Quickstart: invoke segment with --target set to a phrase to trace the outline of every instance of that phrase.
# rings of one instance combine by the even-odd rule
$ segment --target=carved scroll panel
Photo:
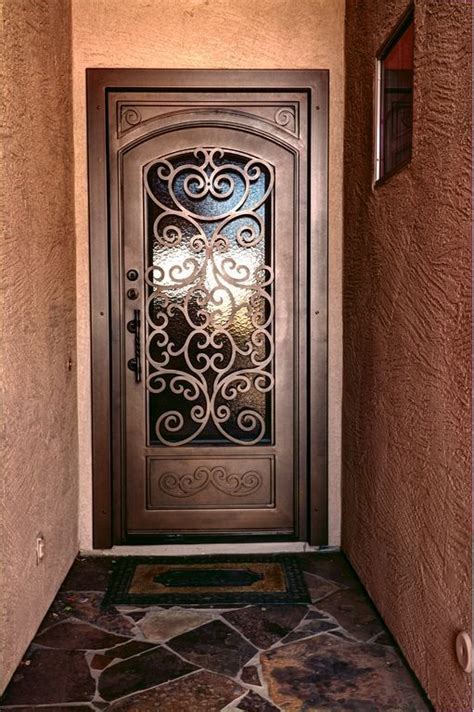
[[[274,275],[272,251],[274,170],[270,164],[256,157],[218,147],[199,147],[194,150],[159,158],[147,166],[144,173],[147,228],[147,283],[146,346],[149,441],[154,446],[207,445],[251,445],[271,443],[274,379]],[[194,473],[194,484],[212,487],[217,491],[225,491],[226,475],[216,469]],[[171,497],[172,472],[162,488]],[[257,475],[249,470],[244,482],[254,482]]]
[[[148,463],[148,509],[191,509],[214,508],[269,507],[274,506],[274,456],[257,456],[249,457],[233,457],[206,459],[195,457],[185,459],[167,458],[149,458]]]
[[[271,126],[295,136],[300,136],[300,109],[299,101],[276,101],[260,99],[257,103],[246,100],[227,100],[222,96],[219,101],[219,111],[236,122],[249,117],[259,119]],[[190,104],[186,102],[175,102],[154,100],[151,101],[118,102],[117,111],[117,133],[119,137],[144,124],[150,123],[157,119],[180,117],[185,120],[187,113],[206,113],[216,105],[214,101],[211,108],[208,102],[204,100]]]

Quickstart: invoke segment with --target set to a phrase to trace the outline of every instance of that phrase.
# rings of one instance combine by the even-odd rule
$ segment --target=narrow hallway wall
[[[0,692],[4,688],[41,622],[77,551],[77,406],[75,364],[75,243],[74,226],[70,6],[68,0],[33,2],[29,0],[6,0],[2,3],[4,96],[3,119],[5,157],[2,170],[3,232],[1,264],[2,298],[2,443],[0,487]],[[40,531],[45,537],[45,558],[36,566],[36,536]],[[72,358],[73,370],[68,371],[68,358]]]
[[[470,271],[471,3],[460,0],[416,0],[415,13],[414,149],[411,164],[373,190],[373,96],[376,53],[408,5],[404,0],[348,0],[346,19],[345,216],[344,279],[343,514],[343,547],[436,707],[444,712],[470,709],[469,678],[456,663],[454,644],[457,632],[471,629],[470,588]]]

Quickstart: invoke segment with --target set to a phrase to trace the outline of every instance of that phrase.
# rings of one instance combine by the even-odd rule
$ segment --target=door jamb
[[[308,402],[308,472],[309,478],[308,515],[308,540],[311,545],[325,545],[328,540],[328,457],[327,452],[328,430],[327,358],[328,328],[327,298],[328,168],[328,116],[329,72],[325,70],[204,70],[88,69],[86,73],[87,83],[87,101],[90,277],[91,293],[91,373],[92,407],[93,519],[93,548],[109,548],[114,545],[113,516],[110,349],[108,201],[107,174],[107,91],[132,88],[227,89],[244,90],[257,88],[307,91],[309,95],[309,233],[310,237],[309,255],[308,362],[309,397]]]

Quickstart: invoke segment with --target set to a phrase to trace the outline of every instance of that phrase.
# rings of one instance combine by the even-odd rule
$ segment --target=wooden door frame
[[[308,405],[307,410],[308,438],[308,505],[307,540],[314,545],[327,545],[328,532],[327,381],[328,370],[327,355],[327,281],[328,187],[328,116],[329,72],[324,70],[166,70],[142,69],[87,69],[87,104],[91,313],[92,460],[93,469],[93,548],[109,548],[116,542],[114,534],[114,505],[118,500],[113,486],[111,402],[111,366],[110,357],[111,339],[108,210],[107,135],[107,91],[125,89],[200,89],[301,91],[307,93],[309,100],[309,200],[308,213],[309,227],[308,346]]]

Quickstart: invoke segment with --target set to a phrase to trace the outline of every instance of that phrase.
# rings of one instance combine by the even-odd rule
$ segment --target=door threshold
[[[107,549],[95,549],[91,550],[81,549],[80,555],[95,556],[185,556],[227,554],[258,554],[314,552],[320,550],[319,546],[312,546],[306,542],[301,541],[297,542],[225,543],[191,544],[139,545],[128,546],[120,545]]]

